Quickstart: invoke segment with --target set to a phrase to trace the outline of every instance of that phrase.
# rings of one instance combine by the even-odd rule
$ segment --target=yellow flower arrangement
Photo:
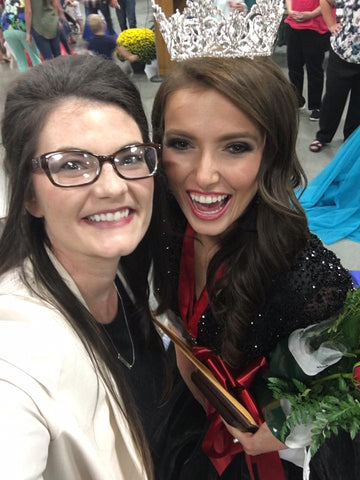
[[[117,43],[121,45],[127,49],[131,53],[138,56],[138,62],[150,64],[152,60],[156,58],[155,35],[153,31],[149,29],[145,28],[133,28],[131,29],[127,29],[120,33],[117,39]]]

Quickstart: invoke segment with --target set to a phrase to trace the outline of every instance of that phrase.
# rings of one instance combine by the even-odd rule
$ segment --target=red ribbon
[[[261,413],[256,404],[255,400],[249,390],[252,383],[256,376],[267,369],[267,362],[264,356],[251,363],[240,375],[236,375],[234,371],[228,367],[218,355],[214,355],[212,351],[205,347],[194,347],[193,352],[196,357],[209,368],[225,389],[235,394],[240,401],[247,409],[259,425],[264,421]],[[204,438],[202,446],[204,451],[212,462],[220,476],[233,459],[236,454],[240,453],[243,449],[240,443],[233,443],[233,438],[226,428],[219,415],[209,402],[207,402],[207,416],[210,422],[210,426]],[[277,452],[269,452],[269,453],[253,456],[245,455],[248,468],[251,480],[255,480],[252,464],[255,463],[261,480],[285,480],[283,469],[279,456]]]
[[[199,321],[209,304],[209,300],[206,288],[204,288],[198,300],[196,302],[194,287],[195,282],[194,271],[194,231],[188,223],[183,242],[178,291],[178,303],[181,316],[190,334],[195,338],[197,337],[198,325]],[[258,424],[263,423],[263,418],[249,390],[251,384],[256,375],[266,369],[266,359],[262,357],[251,365],[239,375],[227,367],[220,357],[215,355],[208,349],[204,347],[194,347],[194,354],[207,366],[226,389],[236,393],[239,400],[248,410]],[[230,463],[236,454],[240,453],[243,449],[240,443],[233,443],[233,438],[229,433],[216,410],[207,401],[207,416],[211,423],[203,441],[203,449],[210,459],[220,476]],[[253,473],[252,462],[256,463],[260,480],[285,480],[283,468],[277,451],[265,454],[254,456],[245,455],[251,479],[256,480]],[[224,274],[225,266],[216,273],[216,280]]]
[[[199,319],[209,304],[208,294],[206,288],[204,288],[197,302],[195,298],[194,284],[195,280],[194,273],[194,239],[195,233],[190,224],[187,224],[183,242],[179,276],[178,299],[178,303],[180,314],[184,322],[189,333],[195,338],[197,337]]]

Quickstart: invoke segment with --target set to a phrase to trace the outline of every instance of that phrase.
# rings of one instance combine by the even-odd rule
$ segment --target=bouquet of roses
[[[269,426],[278,438],[289,446],[297,445],[308,446],[310,456],[314,455],[325,440],[342,429],[348,432],[353,439],[360,430],[360,288],[348,292],[342,313],[336,318],[332,318],[307,328],[294,331],[289,338],[279,343],[271,356],[269,370],[266,375],[267,382],[274,398],[279,400],[281,408],[266,408],[266,419]]]

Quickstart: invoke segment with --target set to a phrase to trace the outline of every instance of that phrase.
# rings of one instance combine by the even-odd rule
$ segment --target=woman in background
[[[25,72],[28,68],[28,64],[25,49],[28,53],[33,67],[41,63],[39,52],[35,44],[27,43],[26,38],[25,9],[24,3],[17,0],[5,0],[4,7],[0,20],[0,38],[7,42],[13,53],[16,59],[18,67],[20,72]]]
[[[325,52],[329,47],[329,39],[330,35],[329,30],[322,16],[319,0],[286,0],[288,15],[284,22],[287,24],[286,31],[287,59],[289,74],[289,78],[296,90],[299,108],[304,108],[306,101],[303,95],[304,71],[304,66],[306,66],[308,82],[308,109],[311,111],[309,119],[312,121],[319,121],[324,78],[324,73],[323,64]]]
[[[25,0],[26,37],[26,42],[31,46],[33,37],[38,48],[45,60],[60,56],[60,37],[59,28],[63,28],[59,24],[59,20],[65,21],[65,16],[58,0]]]

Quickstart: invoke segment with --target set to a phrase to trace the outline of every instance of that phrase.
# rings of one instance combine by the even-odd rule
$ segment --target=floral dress
[[[341,31],[336,35],[331,35],[331,46],[335,53],[345,61],[352,63],[360,64],[360,2],[357,0],[336,0],[336,8],[343,8],[343,17],[341,20],[343,27]]]
[[[24,0],[5,0],[4,4],[4,8],[0,20],[0,29],[4,31],[9,29],[12,30],[20,30],[26,33],[25,14],[25,5]]]

